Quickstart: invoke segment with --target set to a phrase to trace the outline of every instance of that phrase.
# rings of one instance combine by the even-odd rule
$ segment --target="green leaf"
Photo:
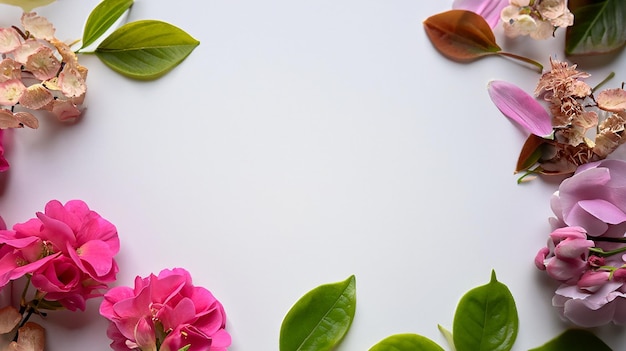
[[[117,21],[122,14],[132,6],[134,0],[104,0],[93,9],[86,22],[83,34],[81,49],[87,47],[100,37]]]
[[[461,299],[456,310],[453,323],[453,339],[457,351],[507,351],[512,348],[518,332],[518,315],[513,296],[505,285],[497,281],[495,271],[492,271],[491,281],[487,284],[473,289],[466,293]]]
[[[575,329],[569,329],[560,335],[540,347],[529,350],[530,351],[561,351],[565,350],[570,351],[612,351],[612,349],[591,332],[585,330]]]
[[[415,334],[396,334],[388,337],[379,342],[368,351],[444,351],[444,349],[434,342],[426,337]]]
[[[132,78],[145,80],[158,78],[163,75],[183,61],[200,43],[181,29],[165,22],[153,20],[143,20],[129,23],[119,28],[103,41],[95,51],[96,55],[108,66],[119,73]]]
[[[623,47],[626,42],[626,1],[622,0],[579,0],[570,2],[570,7],[574,15],[574,25],[567,28],[565,53],[568,55],[583,55],[607,53]]]
[[[471,61],[487,55],[491,55],[499,53],[501,49],[496,43],[494,35],[491,28],[484,18],[471,11],[463,10],[452,10],[434,15],[428,18],[424,21],[424,27],[428,37],[434,46],[445,56],[453,60],[460,61]]]
[[[35,8],[47,5],[52,3],[56,1],[57,0],[0,0],[0,3],[2,3],[21,7],[22,8],[24,12],[30,12]]]
[[[456,351],[454,344],[452,331],[451,333],[449,330],[438,324],[438,328],[441,333],[444,337],[445,338],[451,351]]]
[[[280,351],[325,351],[332,350],[343,338],[350,328],[356,310],[356,285],[355,276],[353,275],[344,281],[331,284],[322,285],[312,290],[299,299],[289,311],[283,321],[280,332]]]

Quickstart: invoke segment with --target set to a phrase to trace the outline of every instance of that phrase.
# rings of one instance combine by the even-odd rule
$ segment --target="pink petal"
[[[106,275],[112,268],[112,258],[114,254],[111,251],[109,245],[102,241],[94,240],[86,243],[76,250],[81,261],[83,261],[89,264],[93,269],[98,277]]]
[[[471,11],[478,14],[484,18],[490,26],[491,28],[495,28],[500,21],[500,15],[503,9],[509,4],[509,0],[455,0],[452,6],[453,9],[462,9]]]
[[[532,134],[542,137],[549,137],[552,133],[551,117],[541,104],[530,95],[518,87],[510,83],[502,81],[491,81],[488,86],[489,95],[496,106],[504,115]]]
[[[626,214],[617,207],[608,201],[601,199],[595,199],[591,200],[582,200],[578,202],[579,206],[586,211],[595,217],[607,223],[612,224],[617,224],[626,221]]]

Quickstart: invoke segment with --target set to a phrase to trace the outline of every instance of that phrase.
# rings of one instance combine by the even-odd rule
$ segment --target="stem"
[[[507,52],[499,51],[501,52],[497,52],[497,54],[515,59],[533,65],[538,68],[539,73],[542,73],[543,69],[543,65],[536,61],[522,56]]]
[[[592,89],[592,93],[594,92],[603,85],[615,76],[615,73],[613,72],[611,72],[608,76],[594,87]]]
[[[626,246],[614,250],[608,251],[605,252],[603,249],[595,247],[589,249],[589,251],[600,257],[606,257],[621,253],[626,252]]]
[[[594,237],[587,235],[587,239],[589,240],[596,241],[605,242],[622,243],[626,243],[626,237],[617,238],[609,237]]]

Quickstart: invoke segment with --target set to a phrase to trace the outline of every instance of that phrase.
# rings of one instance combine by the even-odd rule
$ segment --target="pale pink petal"
[[[607,324],[612,321],[615,311],[615,306],[612,304],[608,304],[596,310],[592,310],[587,307],[582,300],[568,300],[565,304],[563,314],[570,320],[577,325],[583,327],[595,327]]]
[[[0,129],[13,128],[19,128],[23,126],[20,123],[11,111],[4,109],[0,109]]]
[[[0,310],[0,334],[5,334],[11,331],[17,326],[20,321],[22,317],[20,313],[12,306],[6,306]]]
[[[44,351],[45,339],[45,329],[38,324],[31,322],[27,322],[23,327],[19,328],[18,333],[18,338],[17,343],[19,346],[19,350],[38,351]]]
[[[70,122],[75,120],[81,115],[81,111],[70,101],[66,100],[53,100],[51,111],[60,121]]]
[[[52,101],[54,98],[51,92],[45,87],[41,84],[34,84],[28,87],[20,99],[19,103],[26,108],[33,110],[37,110],[41,109]]]
[[[0,61],[0,82],[2,82],[13,79],[17,79],[21,77],[21,64],[9,58],[5,58],[4,60]]]
[[[551,135],[553,130],[550,116],[543,106],[530,95],[518,87],[510,83],[502,81],[491,81],[488,86],[489,95],[496,106],[504,115],[532,134],[542,137],[547,137]]]
[[[503,9],[509,4],[509,0],[454,0],[452,7],[454,9],[464,9],[478,14],[484,18],[491,28],[495,28],[500,21],[500,15]]]
[[[25,126],[33,129],[37,129],[39,125],[38,119],[31,113],[29,112],[22,111],[14,113],[14,117],[23,125]]]
[[[17,104],[23,93],[25,92],[26,88],[22,81],[18,79],[13,79],[0,83],[0,105],[12,106]]]
[[[36,52],[29,56],[25,65],[25,69],[29,71],[38,79],[44,81],[55,77],[61,68],[61,63],[54,55],[52,49],[45,47],[41,47]]]
[[[626,110],[626,90],[617,88],[615,89],[607,89],[599,93],[596,99],[599,108],[606,111],[617,112],[621,112]]]
[[[86,92],[86,86],[85,81],[82,76],[80,72],[76,69],[68,65],[66,65],[61,72],[58,77],[58,84],[61,88],[62,93],[68,97],[76,97],[81,95]]]
[[[9,27],[7,28],[0,28],[0,53],[8,53],[18,48],[21,44],[21,38],[18,32],[13,28]]]
[[[29,57],[36,52],[41,48],[46,46],[44,44],[34,39],[28,39],[20,46],[13,52],[13,57],[15,61],[25,65]]]
[[[623,212],[616,206],[608,201],[601,199],[592,199],[590,200],[582,200],[578,202],[581,208],[588,212],[588,213],[605,222],[611,224],[617,224],[626,221],[626,214]]]
[[[27,31],[36,38],[50,40],[54,39],[55,30],[52,24],[44,17],[40,16],[33,12],[29,12],[22,15],[21,21],[24,28]]]

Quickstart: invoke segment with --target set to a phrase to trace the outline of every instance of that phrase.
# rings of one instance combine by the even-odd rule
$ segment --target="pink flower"
[[[488,92],[492,100],[496,106],[504,115],[530,133],[542,137],[550,137],[553,131],[551,117],[544,107],[533,97],[515,85],[504,81],[491,81],[488,86]]]
[[[3,143],[4,135],[4,130],[0,129],[0,172],[3,172],[8,170],[9,168],[9,164],[5,157],[4,156],[4,147]],[[0,228],[1,229],[6,229],[6,225],[4,228]]]
[[[114,257],[119,250],[119,241],[116,228],[112,224],[90,209],[83,201],[77,200],[70,201],[63,205],[54,199],[46,205],[44,213],[38,212],[36,217],[24,223],[14,225],[12,230],[0,230],[0,288],[10,281],[27,274],[32,276],[31,280],[34,286],[44,293],[47,300],[58,301],[70,310],[85,309],[85,299],[99,295],[96,290],[107,287],[107,283],[114,281],[118,270]]]
[[[226,316],[222,305],[207,289],[193,286],[190,274],[182,268],[161,271],[157,277],[153,273],[147,278],[135,278],[135,287],[116,287],[107,292],[100,307],[100,314],[110,321],[107,334],[113,341],[110,346],[116,351],[143,350],[177,351],[189,344],[189,351],[225,351],[231,342],[230,336],[225,329]]]
[[[592,241],[587,239],[585,230],[580,227],[565,227],[557,229],[550,234],[547,247],[543,248],[536,256],[535,263],[538,268],[546,271],[553,278],[562,282],[571,283],[576,283],[588,267],[587,260],[589,256],[589,249],[596,244]]]
[[[500,12],[509,4],[509,0],[455,0],[453,4],[453,9],[462,9],[471,11],[478,14],[483,17],[493,30],[500,21]]]
[[[557,227],[566,226],[578,226],[584,228],[590,236],[623,236],[624,231],[622,223],[626,222],[626,162],[619,160],[603,160],[580,166],[572,177],[564,180],[551,199],[551,207],[557,218],[551,219],[553,225]]]

